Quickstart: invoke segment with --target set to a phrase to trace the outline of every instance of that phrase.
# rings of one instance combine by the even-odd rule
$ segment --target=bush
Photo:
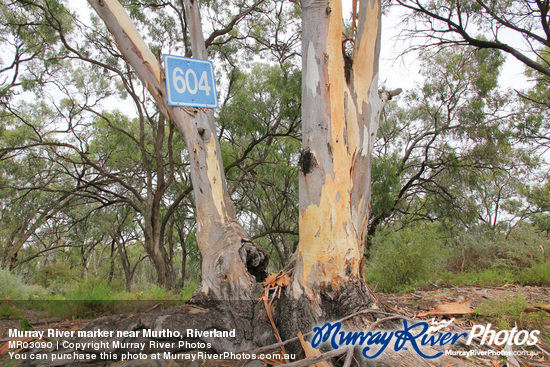
[[[546,261],[532,265],[533,266],[523,269],[518,275],[518,282],[525,285],[540,286],[550,286],[550,259],[547,259]]]
[[[92,302],[95,301],[110,301],[115,299],[115,295],[119,290],[114,287],[104,280],[92,277],[89,277],[84,280],[70,286],[65,294],[65,298],[69,300],[88,301]]]
[[[377,284],[377,288],[383,291],[391,291],[408,290],[418,284],[426,282],[431,274],[438,273],[445,262],[442,247],[443,239],[435,226],[409,228],[380,236],[374,240],[372,259],[367,269],[366,280],[372,285]]]
[[[56,284],[58,286],[62,284],[67,284],[76,280],[77,279],[74,275],[72,270],[67,267],[65,263],[61,262],[57,262],[59,263],[46,265],[36,272],[34,278],[33,282],[45,288],[49,288],[52,284]]]
[[[28,285],[17,276],[8,270],[4,269],[0,269],[0,297],[4,299],[8,298],[14,300],[27,300],[39,297],[43,297],[47,293],[45,289],[37,285]]]
[[[455,273],[472,270],[477,271],[495,268],[521,270],[539,262],[543,259],[543,253],[540,246],[548,248],[549,240],[534,231],[533,227],[528,225],[518,226],[507,238],[505,234],[480,228],[460,234],[454,238],[450,248],[451,252],[447,269]]]

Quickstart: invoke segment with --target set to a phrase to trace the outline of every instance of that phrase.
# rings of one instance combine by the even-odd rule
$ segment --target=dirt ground
[[[455,330],[468,331],[475,325],[493,324],[493,329],[498,330],[498,326],[509,325],[515,326],[520,330],[541,330],[539,342],[536,346],[527,348],[515,346],[515,350],[529,350],[532,355],[528,357],[522,356],[517,358],[497,357],[463,357],[471,364],[478,366],[537,366],[550,366],[550,288],[538,287],[518,287],[511,284],[501,287],[469,287],[437,288],[401,294],[389,294],[377,293],[378,299],[396,314],[410,319],[430,321],[433,319],[439,322],[455,318],[452,326]],[[20,317],[12,319],[0,319],[0,339],[3,343],[8,340],[8,329],[20,327],[21,319],[26,319],[35,330],[44,330],[49,328],[63,330],[79,330],[86,324],[87,320],[73,320],[51,317],[44,312],[28,309],[22,311]],[[221,366],[232,367],[245,365],[244,361],[207,361],[192,366]],[[474,311],[466,314],[445,314],[449,312],[460,311],[463,306]],[[16,366],[3,360],[1,366]],[[109,364],[114,367],[121,362]],[[135,362],[137,367],[144,364]],[[275,365],[278,363],[272,362],[267,365]],[[180,362],[179,365],[190,365]],[[491,348],[497,350],[498,346]]]
[[[471,304],[471,307],[475,309],[489,301],[496,301],[503,302],[508,299],[511,302],[518,297],[524,299],[529,305],[546,304],[550,303],[550,288],[540,287],[521,287],[513,285],[508,285],[501,287],[467,287],[439,288],[435,287],[431,290],[413,292],[401,294],[391,294],[377,293],[377,295],[385,304],[393,307],[411,316],[415,316],[419,313],[433,309],[438,304],[448,302],[466,302]]]
[[[540,330],[539,343],[532,347],[513,347],[515,352],[528,352],[533,354],[528,357],[524,356],[515,358],[497,357],[476,357],[463,358],[476,366],[509,367],[550,366],[550,288],[544,287],[521,287],[513,285],[506,285],[502,287],[467,287],[439,288],[435,286],[429,290],[418,291],[401,294],[377,294],[380,301],[398,313],[405,315],[410,318],[423,320],[440,322],[444,320],[455,319],[450,329],[456,331],[470,331],[474,325],[483,325],[492,324],[492,330],[510,329],[515,326],[520,330]],[[445,314],[446,310],[460,309],[461,305],[471,308],[473,312],[465,314]],[[503,349],[494,345],[490,349],[497,352]],[[448,308],[441,306],[454,306]]]

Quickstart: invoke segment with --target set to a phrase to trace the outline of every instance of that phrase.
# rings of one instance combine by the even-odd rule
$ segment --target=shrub
[[[494,268],[521,270],[543,260],[543,254],[541,247],[548,247],[549,241],[535,231],[534,227],[527,225],[517,227],[508,237],[503,233],[479,228],[460,234],[453,239],[450,247],[451,253],[447,267],[448,270],[455,273],[472,270],[476,271]]]
[[[550,259],[547,259],[546,261],[539,263],[533,265],[522,270],[518,275],[518,281],[522,284],[527,285],[550,286]]]
[[[369,283],[378,285],[378,289],[385,291],[395,291],[408,289],[427,280],[430,274],[438,273],[446,258],[442,254],[442,238],[435,227],[427,226],[411,228],[393,232],[375,239],[373,249],[373,254],[370,264],[367,269],[366,279]]]
[[[88,301],[109,301],[115,299],[114,297],[118,290],[104,280],[93,277],[89,277],[84,280],[76,283],[69,287],[65,296],[65,298],[69,300]]]
[[[72,270],[67,267],[65,263],[61,262],[57,262],[59,263],[46,265],[39,269],[35,274],[33,282],[45,288],[50,287],[53,283],[57,283],[57,285],[70,283],[77,279],[74,275]]]
[[[6,269],[0,269],[0,296],[3,300],[7,298],[14,300],[27,300],[39,297],[43,297],[47,293],[45,289],[37,285],[28,285],[15,274]]]

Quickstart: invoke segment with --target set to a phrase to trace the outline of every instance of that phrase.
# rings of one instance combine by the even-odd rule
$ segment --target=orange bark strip
[[[310,343],[306,341],[305,340],[301,332],[299,332],[297,336],[305,353],[306,358],[310,358],[315,357],[321,355],[320,351],[312,347]],[[319,367],[330,367],[330,366],[326,361],[322,361],[315,364],[314,366]]]
[[[366,6],[371,8],[366,11],[360,13],[359,24],[365,24],[365,27],[359,27],[358,31],[362,31],[360,35],[358,34],[356,38],[359,42],[355,46],[353,62],[354,85],[359,86],[354,90],[357,95],[357,99],[359,114],[363,113],[362,108],[363,102],[368,102],[368,96],[369,88],[374,76],[374,71],[373,66],[379,57],[376,48],[376,44],[378,40],[378,34],[380,25],[379,18],[379,1],[369,1]],[[366,18],[364,21],[362,18]],[[365,86],[363,89],[361,86]]]
[[[208,144],[207,145],[207,173],[211,186],[213,202],[216,207],[221,223],[226,223],[231,219],[227,217],[227,212],[224,207],[225,199],[225,192],[222,186],[222,168],[221,168],[217,157],[215,136],[212,135]]]
[[[454,302],[450,303],[438,304],[435,308],[429,311],[418,314],[417,317],[422,317],[440,315],[459,315],[468,314],[473,312],[473,310],[470,306],[469,302]]]

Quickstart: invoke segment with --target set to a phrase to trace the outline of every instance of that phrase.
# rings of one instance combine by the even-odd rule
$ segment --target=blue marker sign
[[[218,108],[218,104],[214,74],[212,62],[207,60],[195,59],[180,56],[168,55],[164,55],[164,62],[165,74],[168,97],[168,105],[177,106],[212,108]]]

